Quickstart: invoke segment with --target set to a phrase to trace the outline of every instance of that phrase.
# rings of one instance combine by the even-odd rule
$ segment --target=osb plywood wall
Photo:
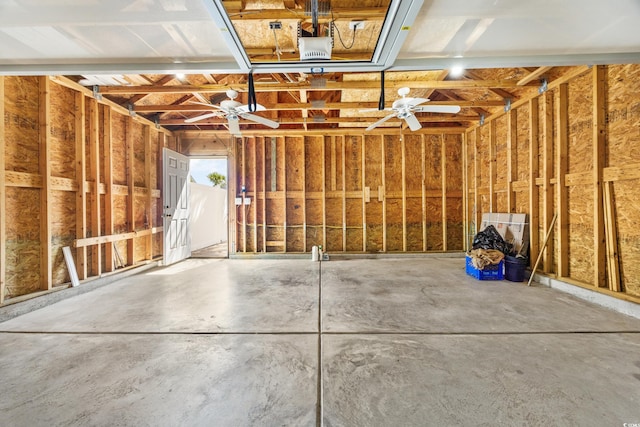
[[[238,196],[251,201],[236,207],[236,252],[310,252],[313,245],[321,245],[330,253],[459,251],[463,249],[462,135],[432,135],[422,134],[367,135],[363,134],[246,137],[235,140],[236,191]]]
[[[540,270],[579,285],[596,288],[604,292],[640,297],[640,205],[638,198],[640,169],[640,65],[613,65],[579,69],[553,83],[548,91],[534,99],[517,102],[510,111],[489,118],[484,125],[470,129],[465,135],[466,216],[470,235],[474,233],[481,214],[485,212],[516,212],[529,214],[531,226],[531,266],[537,257],[554,215],[558,215]]]
[[[63,78],[33,77],[0,77],[0,114],[3,118],[0,127],[0,248],[0,302],[21,296],[51,289],[69,282],[69,273],[63,257],[62,247],[71,246],[78,274],[81,279],[97,276],[162,254],[160,186],[158,169],[162,147],[175,148],[175,139],[149,122],[129,116],[124,109],[106,101],[96,102],[86,90]]]

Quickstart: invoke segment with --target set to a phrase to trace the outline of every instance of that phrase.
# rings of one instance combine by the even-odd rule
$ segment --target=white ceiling
[[[108,1],[86,0],[0,0],[0,74],[113,74],[123,72],[168,73],[178,71],[232,73],[242,71],[224,24],[211,13],[212,7],[219,0],[116,0]],[[424,0],[391,69],[432,69],[448,67],[457,62],[469,67],[495,67],[640,62],[640,0]]]

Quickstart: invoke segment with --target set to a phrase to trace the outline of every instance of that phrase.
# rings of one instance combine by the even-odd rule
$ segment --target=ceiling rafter
[[[281,8],[277,9],[248,9],[228,8],[226,3],[241,3],[239,2],[223,2],[228,13],[232,19],[253,20],[298,20],[308,18],[302,10],[285,9]],[[331,10],[331,16],[325,17],[320,16],[317,22],[324,23],[336,20],[365,19],[376,19],[383,20],[387,13],[387,7],[357,8],[342,8],[333,6]]]
[[[439,81],[443,81],[444,80],[449,76],[450,72],[449,70],[442,70],[438,76],[437,75],[435,79]],[[432,88],[425,92],[424,97],[426,98],[430,98],[436,91],[437,93],[436,89]]]
[[[442,94],[442,95],[450,99],[458,105],[462,106],[466,101],[459,95],[449,90],[443,90],[438,92]],[[480,102],[476,105],[472,106],[471,110],[476,112],[479,116],[483,116],[487,117],[491,114],[486,110],[480,107],[483,106],[489,106],[486,104],[491,101],[484,101],[485,103]],[[500,106],[504,105],[504,101],[496,101]],[[499,106],[494,104],[490,106]]]
[[[151,94],[145,93],[141,94],[137,94],[128,99],[123,105],[130,104],[135,105],[139,101],[150,95]],[[175,79],[175,75],[165,75],[156,81],[151,83],[155,85],[163,86]]]
[[[515,95],[503,89],[497,88],[488,88],[489,91],[499,96],[504,99],[510,99],[514,101],[518,99]],[[483,78],[479,74],[471,70],[465,70],[464,75],[469,78],[475,80],[480,80]]]
[[[206,106],[193,104],[181,105],[143,105],[134,107],[134,111],[141,113],[148,112],[167,112],[171,111],[175,112],[184,111],[210,111],[212,108]],[[442,93],[452,101],[430,101],[428,105],[459,105],[462,107],[500,107],[504,105],[503,101],[471,101],[459,99],[454,99],[454,96]],[[378,107],[378,102],[326,102],[321,110],[342,110],[349,109],[358,110]],[[310,103],[274,103],[260,102],[268,110],[291,111],[307,109],[308,110],[319,110]]]
[[[229,89],[233,89],[240,92],[247,92],[248,88],[246,83],[230,84],[185,85],[165,86],[148,85],[136,86],[100,86],[100,93],[105,94],[165,93],[217,92],[223,92]],[[401,87],[408,87],[412,89],[480,89],[513,88],[518,86],[516,80],[468,80],[460,81],[450,80],[438,81],[434,80],[414,81],[401,81],[393,80],[384,83],[387,89],[397,89]],[[324,90],[374,89],[379,87],[379,82],[373,81],[335,81],[327,80],[326,87],[320,88],[312,87],[309,82],[271,83],[255,83],[256,90],[263,92],[277,92],[285,90]],[[529,83],[522,86],[534,86],[538,83]]]
[[[528,84],[534,80],[538,79],[539,78],[553,67],[549,66],[543,66],[545,67],[540,67],[529,74],[520,80],[518,82],[518,86],[523,86]]]
[[[441,117],[431,116],[419,116],[418,118],[421,123],[435,123],[444,122],[448,123],[455,122],[477,122],[480,118],[476,116],[445,116]],[[361,123],[365,125],[370,124],[371,118],[367,117],[325,117],[324,123]],[[298,117],[281,117],[278,120],[281,125],[294,124],[310,124],[314,122],[308,118]],[[211,118],[193,123],[189,125],[221,125],[226,124],[226,119],[218,118]],[[161,125],[168,125],[172,126],[185,124],[182,119],[165,119],[160,122]],[[391,119],[389,123],[401,123],[401,119]]]

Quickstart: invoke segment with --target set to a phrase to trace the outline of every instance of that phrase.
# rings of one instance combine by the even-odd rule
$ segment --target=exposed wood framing
[[[537,79],[552,68],[551,66],[542,66],[544,67],[540,67],[523,78],[518,81],[517,84],[519,86],[523,86],[528,84],[534,80]]]
[[[303,188],[302,206],[303,213],[302,214],[303,222],[302,226],[303,232],[303,252],[307,252],[307,238],[306,240],[307,232],[307,214],[306,181],[306,169],[304,166],[306,155],[306,145],[303,139],[302,148],[302,160],[303,164],[302,171],[302,190]]]
[[[480,231],[479,226],[480,228],[482,212],[480,204],[481,199],[480,196],[480,190],[481,174],[479,154],[479,150],[481,135],[481,131],[478,126],[474,131],[475,135],[474,150],[474,232],[476,233]]]
[[[144,180],[147,191],[145,199],[144,216],[145,221],[144,228],[149,229],[153,228],[154,224],[154,216],[152,211],[153,201],[154,198],[152,192],[153,186],[151,182],[151,174],[152,170],[151,159],[151,131],[150,126],[143,126],[143,140],[145,157],[144,158]],[[153,258],[153,237],[150,233],[146,238],[144,260],[150,260]],[[111,258],[107,257],[107,261]]]
[[[267,244],[266,246],[267,238],[267,227],[266,220],[267,216],[266,211],[266,152],[267,142],[266,138],[263,138],[262,168],[263,174],[265,175],[262,181],[262,194],[263,198],[262,209],[262,241],[263,245],[262,250],[265,254],[267,251]]]
[[[126,219],[130,233],[136,231],[135,222],[135,190],[134,173],[135,161],[133,133],[133,120],[131,117],[127,117],[126,122],[126,160],[127,164],[126,173],[128,191],[127,192]],[[127,242],[127,265],[134,265],[136,261],[135,240],[130,238]]]
[[[40,267],[41,283],[40,285],[42,290],[49,290],[52,286],[52,241],[50,203],[52,191],[51,188],[51,151],[50,90],[50,80],[46,77],[39,77],[39,84],[39,169],[42,180],[42,188],[40,194],[40,231],[41,253],[41,263]]]
[[[616,220],[615,207],[615,203],[613,195],[613,182],[605,182],[603,190],[604,204],[605,229],[606,233],[607,271],[608,272],[607,279],[609,290],[619,293],[622,289],[621,282],[619,258]]]
[[[228,170],[229,174],[228,185],[228,202],[229,226],[228,235],[231,241],[229,245],[229,254],[236,254],[238,251],[237,244],[238,240],[237,235],[237,210],[235,206],[235,200],[237,193],[237,180],[234,178],[237,177],[237,169],[238,155],[235,140],[232,139],[230,145],[231,149],[230,158],[234,160],[228,162]],[[234,239],[230,237],[234,235]]]
[[[5,281],[6,275],[6,215],[4,214],[6,211],[5,164],[5,150],[3,146],[0,150],[0,236],[0,304],[4,304],[6,289],[6,285]],[[5,125],[4,120],[5,114],[5,110],[4,106],[5,102],[4,76],[0,76],[0,119],[0,141],[5,141]]]
[[[75,163],[77,190],[76,191],[76,238],[87,238],[87,207],[85,186],[86,178],[86,170],[85,121],[85,96],[79,92],[75,94],[75,126],[76,130],[75,135]],[[80,280],[86,279],[88,274],[87,255],[87,248],[79,248],[76,252],[76,267],[78,276]]]
[[[507,199],[507,209],[509,213],[515,212],[515,202],[516,194],[513,188],[513,183],[517,180],[515,160],[515,152],[517,148],[517,121],[516,110],[512,109],[507,112],[507,139],[506,143],[507,147],[507,179],[506,183]]]
[[[402,190],[402,247],[403,252],[407,252],[407,201],[406,178],[406,151],[405,140],[404,136],[401,131],[400,135],[401,149],[401,164]]]
[[[382,203],[382,227],[383,235],[382,239],[383,243],[383,252],[387,252],[387,206],[386,199],[387,201],[386,192],[386,158],[385,141],[384,136],[380,136],[381,152],[381,176],[382,184],[378,191],[378,196]]]
[[[444,135],[440,136],[441,166],[441,181],[442,193],[441,197],[442,205],[442,213],[441,217],[442,225],[442,240],[443,244],[442,248],[444,252],[448,250],[448,238],[447,225],[448,221],[447,206],[447,169],[446,154],[447,150]]]
[[[331,139],[331,148],[330,152],[331,158],[331,169],[330,173],[331,185],[331,191],[336,191],[337,180],[336,169],[337,171],[336,154],[336,144],[335,140],[336,136],[332,134]]]
[[[258,208],[257,203],[258,201],[256,196],[254,196],[254,200],[252,202],[254,207],[253,212],[253,231],[252,235],[253,239],[253,248],[255,252],[258,252]],[[257,169],[258,155],[257,151],[258,141],[256,137],[253,143],[253,148],[254,170],[252,184],[252,189],[256,195],[258,191],[257,182]],[[264,167],[262,170],[264,174]]]
[[[0,240],[0,269],[2,281],[0,288],[0,304],[8,297],[5,280],[6,266],[6,218],[7,206],[6,187],[17,188],[8,210],[33,212],[32,224],[14,224],[17,228],[26,226],[38,230],[38,243],[30,253],[32,277],[16,283],[16,294],[12,293],[11,298],[25,299],[67,285],[62,282],[68,279],[63,259],[58,252],[67,240],[81,243],[74,248],[74,262],[78,278],[82,280],[114,270],[112,242],[145,236],[145,250],[150,260],[153,254],[151,235],[162,229],[153,227],[153,205],[160,192],[151,181],[153,165],[150,151],[145,152],[147,164],[145,172],[147,181],[143,187],[115,185],[114,180],[114,160],[112,112],[123,113],[123,109],[109,101],[94,99],[86,89],[64,78],[44,77],[33,78],[11,77],[12,94],[5,94],[4,76],[0,82],[0,116],[5,116],[1,122],[0,131],[4,147],[0,159]],[[117,206],[114,202],[114,196],[130,195],[145,199],[145,213],[149,220],[145,229],[131,235],[114,234]],[[25,106],[24,116],[14,113],[9,125],[17,124],[13,132],[21,128],[33,130],[33,140],[17,138],[5,139],[6,123],[5,107],[16,95],[15,88],[34,91],[35,103]],[[15,153],[15,148],[24,145],[29,148],[18,162],[28,162],[34,169],[22,171],[22,166],[6,166],[5,153]],[[27,206],[27,194],[35,195],[38,204]],[[141,118],[131,119],[148,130],[150,123]],[[10,267],[17,271],[24,270],[24,266],[15,263]],[[132,131],[130,127],[119,131],[126,135]],[[120,164],[123,172],[132,168]],[[38,189],[28,193],[22,189]],[[166,135],[166,130],[161,130],[159,134]],[[130,258],[132,265],[136,259]],[[16,157],[11,154],[13,163]]]
[[[110,235],[114,234],[114,226],[113,183],[113,158],[111,109],[105,108],[103,112],[104,150],[104,155],[103,159],[104,167],[105,186],[104,209],[105,214],[104,221],[105,234]],[[113,244],[105,244],[105,272],[110,272],[114,271],[115,262],[114,255]],[[152,196],[151,191],[148,191],[150,201]]]
[[[247,241],[246,236],[247,228],[247,220],[245,200],[246,196],[246,174],[247,170],[246,165],[246,151],[245,149],[246,143],[245,139],[241,137],[239,140],[241,147],[241,158],[242,172],[240,177],[241,181],[241,202],[240,209],[242,213],[242,226],[241,230],[242,240],[242,252],[247,252]]]
[[[108,245],[110,243],[122,241],[130,241],[136,238],[144,237],[163,232],[163,227],[153,227],[153,228],[117,234],[97,236],[74,240],[73,245],[76,248],[84,248],[99,245]]]
[[[538,98],[532,98],[529,103],[529,179],[528,183],[529,193],[529,259],[532,268],[533,262],[538,258],[539,250],[539,189],[537,182],[539,167],[539,147],[538,143],[539,133],[539,105]]]
[[[92,90],[79,84],[68,78],[63,76],[50,76],[49,79],[57,84],[61,86],[66,87],[83,94],[89,98],[93,98],[93,94]],[[107,106],[114,112],[121,114],[125,116],[131,115],[128,109],[104,97],[101,98],[96,100],[99,104]],[[133,118],[133,120],[140,123],[152,126],[155,126],[155,123],[141,116],[137,115]],[[165,129],[161,129],[162,132],[171,133]]]
[[[412,89],[462,89],[466,88],[483,89],[505,89],[518,87],[518,82],[512,79],[503,80],[459,80],[400,81],[391,81],[385,82],[386,89],[393,90],[408,86]],[[176,94],[197,92],[202,93],[215,93],[224,92],[229,89],[229,85],[221,84],[208,84],[204,85],[176,85],[166,86],[162,85],[124,86],[100,86],[100,92],[104,94],[142,94],[149,93]],[[313,91],[330,91],[348,89],[377,89],[380,85],[379,81],[370,81],[366,80],[358,81],[353,80],[347,81],[336,81],[328,80],[325,87],[314,87],[308,82],[284,82],[256,84],[256,92],[278,92],[291,90],[298,91],[302,90]],[[233,84],[231,88],[239,92],[248,92],[248,83]],[[537,82],[523,84],[519,86],[533,85],[537,87]]]
[[[287,171],[286,164],[287,166],[286,143],[286,137],[282,137],[282,163],[284,172],[282,181],[283,191],[283,216],[284,220],[283,225],[283,240],[280,244],[282,253],[287,251],[287,229],[288,225],[287,210]]]
[[[101,161],[99,141],[99,105],[93,98],[89,103],[89,166],[90,196],[89,223],[92,236],[101,236],[101,226],[100,215],[101,211],[100,194],[100,173]],[[102,249],[101,245],[95,245],[90,248],[91,254],[91,274],[98,277],[102,272]]]
[[[607,287],[605,266],[607,257],[606,256],[604,209],[603,198],[603,170],[605,165],[606,145],[606,70],[606,66],[594,66],[592,73],[593,99],[593,186],[594,208],[593,216],[594,230],[594,273],[593,282],[596,287]]]
[[[556,167],[556,211],[558,215],[557,224],[557,241],[558,245],[557,252],[558,256],[557,273],[559,277],[569,277],[569,256],[568,252],[569,248],[568,229],[569,220],[568,203],[568,193],[566,183],[566,175],[568,171],[568,84],[565,83],[559,86],[557,113],[557,136],[556,159],[555,163]]]
[[[470,250],[469,243],[469,229],[468,224],[470,224],[469,203],[469,198],[470,190],[469,186],[468,165],[469,160],[468,157],[468,146],[467,135],[466,133],[462,135],[462,175],[463,181],[462,185],[463,189],[463,250],[467,251]]]
[[[489,198],[490,212],[497,212],[497,198],[496,191],[497,169],[496,137],[496,120],[491,120],[490,124],[489,159]]]
[[[343,251],[346,251],[347,245],[347,227],[346,204],[346,192],[347,194],[346,185],[346,137],[342,137],[342,157],[341,155],[342,163],[342,245]]]
[[[370,196],[363,195],[362,202],[362,226],[363,252],[366,252],[367,248],[367,231],[366,208],[367,203],[370,199]],[[361,140],[361,171],[362,187],[363,193],[367,193],[366,180],[366,147],[365,138],[363,135],[360,140]],[[324,189],[324,183],[323,186]]]
[[[322,219],[322,244],[323,248],[327,248],[327,226],[326,228],[327,221],[326,198],[326,142],[324,137],[321,137],[322,153]],[[334,137],[332,135],[331,139],[332,147],[335,147]]]
[[[554,188],[551,181],[554,175],[553,140],[553,126],[554,122],[553,105],[553,93],[549,92],[545,92],[543,96],[543,174],[543,225],[544,223],[543,234],[546,236],[549,232],[550,225],[556,209],[554,209]],[[549,274],[552,270],[554,262],[553,256],[554,252],[554,240],[550,239],[544,249],[543,258],[543,271]]]
[[[423,251],[426,252],[427,250],[427,209],[426,186],[426,169],[425,146],[425,142],[424,135],[421,135],[421,191],[422,213],[422,227],[423,247]]]

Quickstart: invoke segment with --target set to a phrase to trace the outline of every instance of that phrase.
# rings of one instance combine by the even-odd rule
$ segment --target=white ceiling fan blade
[[[237,107],[236,106],[236,111],[240,112],[245,113],[249,112],[249,105],[242,105]],[[266,109],[263,105],[259,104],[256,104],[256,108],[255,111],[265,111]]]
[[[239,122],[237,118],[228,118],[229,129],[230,133],[236,136],[240,136],[240,133]]]
[[[400,109],[411,108],[415,107],[420,104],[429,101],[429,99],[421,98],[402,98],[395,100],[392,106],[393,109]]]
[[[274,129],[279,127],[279,123],[263,117],[252,114],[246,113],[241,113],[240,116],[241,117],[248,120],[259,123]]]
[[[421,129],[422,126],[418,120],[415,115],[411,114],[404,118],[412,132]]]
[[[414,109],[415,112],[424,112],[445,113],[458,113],[462,107],[454,105],[426,105],[424,106],[419,106]]]
[[[388,115],[374,123],[368,127],[367,126],[366,131],[372,130],[373,129],[391,118],[396,116],[396,112],[392,114]]]
[[[219,115],[219,112],[215,112],[207,113],[205,114],[190,118],[185,120],[184,122],[187,123],[191,123],[206,119],[212,117]]]
[[[418,105],[429,101],[429,99],[421,98],[407,98],[407,102],[408,103],[404,104],[412,107],[414,107]]]

